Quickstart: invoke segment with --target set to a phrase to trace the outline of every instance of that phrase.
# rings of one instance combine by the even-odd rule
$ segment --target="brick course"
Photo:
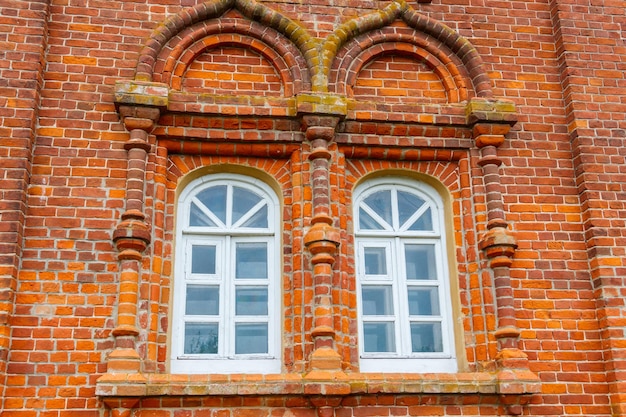
[[[449,415],[626,416],[624,374],[626,242],[626,4],[620,0],[603,0],[593,4],[581,0],[447,1],[328,1],[304,2],[237,0],[148,0],[143,2],[108,0],[0,0],[0,410],[7,417],[88,416],[245,417],[250,415],[340,417]],[[189,179],[210,172],[246,173],[270,184],[282,200],[282,375],[172,375],[168,373],[176,197]],[[354,186],[383,172],[430,181],[446,196],[458,307],[459,374],[359,374],[352,202]]]

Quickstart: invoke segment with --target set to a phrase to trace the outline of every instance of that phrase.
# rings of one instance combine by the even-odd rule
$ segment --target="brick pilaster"
[[[614,416],[626,416],[626,363],[623,359],[626,355],[626,332],[623,324],[626,313],[626,302],[624,296],[626,261],[623,242],[625,237],[623,219],[626,207],[622,192],[626,189],[626,176],[616,167],[623,166],[624,158],[619,149],[626,147],[624,118],[626,94],[623,65],[617,64],[626,54],[623,37],[615,36],[625,29],[618,23],[623,17],[623,4],[611,9],[611,2],[602,2],[598,5],[574,0],[550,0],[551,14],[569,137],[571,141],[576,183],[578,188],[589,267],[595,295],[611,407]]]
[[[3,407],[5,380],[7,373],[7,363],[9,355],[11,334],[10,318],[13,313],[24,234],[24,227],[27,209],[27,191],[30,181],[39,110],[48,35],[47,25],[49,12],[49,1],[34,1],[20,0],[0,7],[0,38],[3,58],[11,56],[12,64],[0,67],[0,183],[0,411]]]

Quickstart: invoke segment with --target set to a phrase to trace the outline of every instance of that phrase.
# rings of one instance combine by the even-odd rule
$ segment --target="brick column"
[[[626,186],[626,177],[623,172],[626,123],[626,94],[623,63],[626,58],[623,34],[623,3],[613,9],[607,1],[600,10],[595,3],[570,0],[549,0],[550,7],[568,131],[571,143],[576,185],[578,189],[591,282],[596,302],[602,358],[604,363],[612,416],[626,417],[626,328],[623,321],[626,316],[626,298],[623,293],[626,286],[626,254],[623,247],[626,236],[623,215],[626,211],[626,200],[622,197]],[[591,26],[593,30],[580,30]]]
[[[117,317],[117,325],[113,332],[115,339],[115,349],[109,357],[108,372],[141,372],[141,362],[135,344],[139,331],[136,325],[139,288],[139,278],[143,253],[151,241],[150,231],[143,212],[144,206],[144,184],[147,154],[151,146],[148,141],[148,137],[160,115],[159,108],[132,106],[120,106],[120,112],[126,128],[130,131],[130,139],[125,145],[128,155],[126,194],[126,211],[121,215],[121,220],[113,234],[113,239],[119,252],[118,257],[120,264],[119,295]]]
[[[495,334],[498,345],[497,366],[503,368],[528,369],[527,355],[517,348],[520,332],[516,325],[513,291],[510,280],[510,268],[515,250],[517,246],[515,238],[508,229],[503,206],[499,168],[502,163],[496,149],[504,143],[505,137],[516,120],[514,104],[509,102],[479,99],[474,99],[468,105],[468,118],[473,130],[473,135],[476,145],[480,150],[481,157],[478,163],[482,168],[486,195],[487,217],[487,230],[480,240],[479,245],[486,257],[493,274],[497,317],[497,327]]]
[[[335,130],[339,121],[346,113],[345,100],[341,97],[324,94],[298,95],[298,112],[301,114],[307,140],[312,147],[308,157],[311,163],[313,215],[310,228],[304,237],[304,244],[312,255],[311,262],[313,270],[313,327],[311,331],[314,346],[309,365],[311,372],[308,376],[314,376],[316,371],[329,371],[342,373],[342,359],[335,346],[335,332],[332,314],[332,289],[333,267],[340,242],[340,232],[331,216],[330,201],[330,167],[332,156],[328,146],[335,138]]]
[[[311,357],[310,366],[312,370],[323,369],[341,370],[341,357],[335,349],[334,343],[335,331],[333,325],[331,292],[332,286],[333,265],[340,241],[339,230],[333,226],[333,220],[330,215],[329,180],[329,166],[331,155],[328,149],[329,143],[333,140],[338,118],[334,117],[314,116],[305,116],[303,121],[306,129],[306,137],[312,148],[309,158],[312,168],[313,216],[311,223],[311,227],[304,238],[304,243],[312,256],[314,293],[313,304],[314,319],[311,334],[314,344],[314,351]]]
[[[139,300],[139,284],[143,254],[151,241],[151,232],[144,213],[146,165],[148,153],[150,151],[149,134],[153,130],[160,115],[160,109],[167,107],[169,88],[164,84],[136,81],[121,81],[116,84],[115,98],[120,116],[130,136],[124,146],[128,153],[125,211],[113,234],[113,240],[118,251],[119,269],[119,290],[116,326],[112,333],[115,339],[115,347],[107,359],[107,373],[99,379],[99,383],[117,381],[118,377],[136,382],[145,381],[142,373],[142,359],[136,347],[136,340],[139,333],[137,313]],[[109,398],[104,403],[110,408],[112,417],[129,417],[139,400],[126,391],[125,398]]]
[[[520,415],[523,411],[522,407],[530,398],[517,395],[540,391],[540,382],[537,376],[529,370],[528,356],[518,347],[520,332],[516,324],[513,290],[511,286],[510,268],[517,245],[516,240],[509,230],[504,211],[499,168],[502,162],[496,149],[504,143],[505,136],[516,121],[515,107],[513,103],[502,101],[483,99],[473,99],[467,106],[468,121],[472,129],[473,137],[480,152],[479,164],[482,168],[486,196],[487,218],[487,230],[479,241],[479,245],[488,261],[488,266],[492,272],[493,276],[497,321],[495,336],[497,343],[496,367],[498,372],[498,382],[497,393],[501,395],[501,400],[509,415]]]
[[[131,137],[124,145],[128,153],[128,159],[126,193],[126,209],[113,234],[113,240],[119,252],[118,257],[120,267],[118,308],[116,326],[112,333],[115,339],[115,348],[108,358],[107,373],[141,373],[141,358],[136,349],[136,338],[139,334],[137,323],[140,272],[143,253],[151,241],[151,235],[144,211],[145,189],[145,175],[147,155],[150,149],[149,135],[160,115],[160,109],[166,107],[169,90],[164,84],[134,81],[121,81],[116,84],[115,98],[121,118]]]

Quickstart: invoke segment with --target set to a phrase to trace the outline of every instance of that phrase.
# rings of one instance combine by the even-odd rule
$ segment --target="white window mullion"
[[[405,258],[404,243],[401,238],[397,237],[394,240],[395,259],[397,259],[396,266],[396,282],[398,302],[397,301],[399,318],[398,322],[399,332],[399,338],[398,345],[401,346],[401,351],[404,356],[411,352],[410,327],[408,304],[408,293],[406,275],[406,263]]]
[[[226,357],[231,357],[234,351],[234,300],[235,287],[234,272],[235,254],[234,247],[235,243],[230,236],[225,236],[225,245],[229,250],[223,260],[225,266],[224,279],[223,317],[222,315],[221,326],[223,329],[223,355]],[[229,186],[229,192],[232,187]]]
[[[427,211],[430,206],[426,202],[403,224],[405,225],[400,225],[399,231],[401,232],[414,234],[417,232],[409,231],[408,230],[419,217]],[[434,233],[432,232],[421,232],[425,234],[431,235]],[[439,232],[436,229],[435,232]],[[431,210],[431,214],[432,212],[434,210]]]
[[[454,353],[452,350],[454,349],[453,342],[454,338],[452,322],[452,310],[451,303],[447,301],[445,295],[449,293],[449,283],[443,277],[448,276],[449,272],[447,263],[444,261],[442,243],[440,240],[440,244],[436,246],[435,250],[439,275],[439,290],[440,314],[442,321],[442,335],[444,352],[453,355]]]
[[[191,201],[192,202],[200,209],[202,213],[206,215],[209,219],[215,223],[215,225],[223,225],[222,221],[211,211],[196,197],[193,197]],[[192,226],[189,228],[196,228],[199,226]],[[191,208],[191,204],[190,202],[190,206]]]
[[[261,209],[268,204],[265,200],[262,200],[253,207],[238,220],[231,228],[235,229],[239,227],[247,221],[253,216]]]

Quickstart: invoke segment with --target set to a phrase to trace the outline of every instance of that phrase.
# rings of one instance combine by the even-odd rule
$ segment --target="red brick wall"
[[[581,0],[408,2],[418,12],[444,24],[475,46],[496,97],[516,104],[517,121],[498,150],[503,211],[518,244],[510,270],[520,349],[528,355],[528,369],[541,379],[541,392],[514,398],[526,404],[515,411],[499,395],[457,392],[435,394],[422,387],[419,394],[354,394],[344,397],[336,416],[503,415],[515,412],[536,416],[626,416],[624,376],[626,241],[626,14],[624,1],[605,0],[592,4]],[[151,33],[170,17],[196,1],[0,0],[0,329],[0,379],[3,416],[103,416],[110,412],[96,392],[96,380],[107,372],[107,355],[127,342],[113,336],[117,323],[120,268],[112,236],[126,207],[128,133],[116,107],[115,81],[132,80]],[[171,114],[164,110],[151,136],[145,176],[144,205],[152,239],[140,262],[136,346],[145,373],[167,373],[168,339],[176,192],[185,176],[197,169],[261,171],[272,177],[283,203],[284,368],[291,374],[305,374],[314,345],[310,332],[315,317],[313,275],[304,241],[314,215],[309,144],[293,106],[294,94],[311,91],[314,72],[307,60],[340,25],[391,5],[386,1],[293,3],[277,1],[261,3],[293,20],[316,40],[300,45],[267,21],[238,9],[196,27],[185,23],[156,59],[154,80],[172,86]],[[380,29],[368,21],[359,25],[372,29],[365,35],[348,34],[327,74],[329,92],[349,97],[345,121],[340,122],[330,150],[330,211],[342,239],[331,282],[336,349],[348,374],[358,372],[351,204],[353,186],[368,175],[386,170],[427,174],[449,189],[458,280],[465,371],[489,374],[497,369],[497,303],[493,272],[478,245],[487,228],[487,197],[480,153],[465,122],[465,102],[478,94],[471,67],[452,48],[397,18]],[[144,396],[135,407],[135,416],[309,416],[328,417],[312,395]],[[381,53],[361,54],[361,48],[379,48]],[[412,50],[402,43],[415,38]]]

